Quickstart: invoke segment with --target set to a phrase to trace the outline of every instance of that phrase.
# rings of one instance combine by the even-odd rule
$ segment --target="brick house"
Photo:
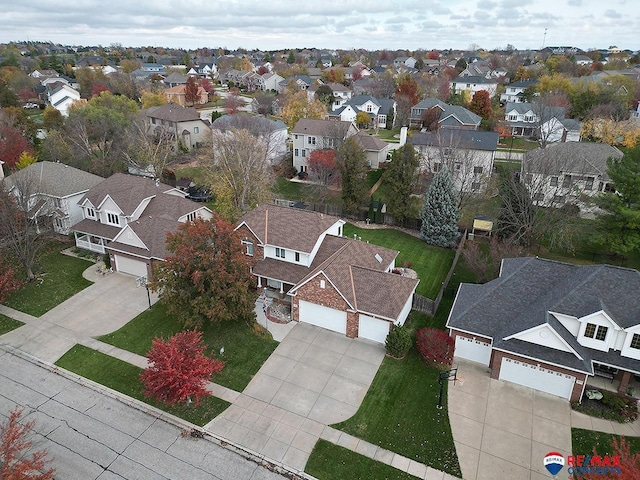
[[[493,378],[512,382],[574,401],[580,401],[589,382],[596,376],[607,377],[619,393],[625,393],[633,375],[640,375],[640,303],[636,300],[640,286],[640,271],[606,265],[575,265],[538,258],[503,259],[499,278],[482,285],[461,283],[446,326],[455,341],[455,355],[487,366]]]
[[[395,260],[399,252],[342,236],[345,221],[316,212],[272,205],[262,205],[241,217],[236,228],[242,239],[246,254],[252,257],[252,274],[257,277],[257,288],[266,288],[279,295],[280,300],[291,305],[292,320],[309,323],[342,333],[351,338],[361,337],[383,344],[392,324],[404,324],[411,309],[413,296],[419,281],[395,273]]]
[[[109,253],[112,268],[117,271],[133,275],[151,277],[153,262],[163,261],[167,254],[165,243],[167,232],[175,231],[180,224],[198,218],[211,219],[213,215],[208,208],[185,198],[185,193],[175,188],[145,177],[116,173],[88,190],[78,202],[83,214],[83,219],[73,227],[77,247],[102,254]]]

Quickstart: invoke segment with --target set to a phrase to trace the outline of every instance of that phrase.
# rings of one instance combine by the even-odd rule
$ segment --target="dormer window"
[[[85,212],[86,214],[86,218],[96,219],[95,211],[93,208],[86,208]]]
[[[584,337],[590,338],[601,341],[604,341],[606,337],[608,331],[608,327],[601,325],[597,325],[590,323],[588,323],[585,328]]]
[[[107,219],[107,223],[112,225],[119,226],[120,226],[119,215],[116,213],[112,213],[108,212],[106,213]]]
[[[634,333],[630,345],[630,347],[636,349],[640,349],[640,334]]]

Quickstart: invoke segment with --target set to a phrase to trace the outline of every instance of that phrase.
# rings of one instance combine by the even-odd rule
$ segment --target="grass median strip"
[[[317,442],[305,467],[305,472],[321,480],[341,479],[358,480],[382,479],[393,480],[413,480],[417,478],[407,473],[390,466],[329,442],[321,439]]]
[[[210,396],[203,399],[198,407],[181,405],[173,407],[169,407],[144,397],[142,393],[143,386],[139,378],[142,369],[136,366],[89,348],[80,345],[76,345],[57,361],[56,365],[112,389],[197,425],[203,426],[225,410],[231,404],[216,397]]]
[[[613,449],[611,443],[614,437],[618,439],[622,436],[603,432],[574,428],[572,428],[571,432],[572,436],[572,451],[574,455],[592,455],[594,447],[598,454],[602,456],[608,454],[613,456]],[[640,437],[623,436],[629,443],[631,452],[636,452],[640,451]]]
[[[251,379],[279,344],[268,334],[262,334],[255,331],[244,322],[230,322],[203,325],[203,339],[207,346],[207,353],[226,362],[225,369],[214,379],[216,383],[240,392],[245,388]],[[167,338],[185,329],[176,318],[168,314],[163,303],[156,303],[153,308],[142,313],[116,332],[100,337],[99,340],[126,350],[145,356],[151,347],[153,338],[160,337]],[[224,346],[224,355],[219,353]]]

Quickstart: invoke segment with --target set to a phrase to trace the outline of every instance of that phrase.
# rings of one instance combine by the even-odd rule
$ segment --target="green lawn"
[[[242,391],[269,356],[274,351],[278,344],[270,335],[257,333],[249,326],[241,322],[226,322],[226,323],[206,325],[203,329],[203,338],[208,347],[209,354],[226,361],[226,365],[223,371],[215,378],[215,382],[237,391]],[[167,314],[165,306],[158,302],[153,306],[152,310],[145,311],[116,332],[100,337],[99,340],[143,356],[147,354],[155,337],[167,338],[183,330],[183,326],[173,317]],[[219,351],[224,345],[224,355],[219,355]]]
[[[521,137],[514,137],[512,138],[500,138],[498,148],[504,149],[521,150],[527,151],[535,149],[540,146],[538,142],[525,139]]]
[[[453,250],[432,246],[413,236],[394,229],[362,229],[348,223],[344,226],[344,235],[353,239],[354,232],[365,241],[381,246],[400,251],[395,263],[398,267],[402,261],[411,262],[411,268],[417,271],[420,282],[417,288],[417,293],[432,299],[436,297],[451,265],[455,254]]]
[[[391,130],[383,129],[378,129],[377,134],[375,134],[376,130],[374,129],[369,129],[365,131],[367,133],[389,143],[399,143],[400,126]]]
[[[199,185],[206,185],[206,173],[204,167],[197,166],[193,167],[184,167],[176,166],[175,170],[176,179],[184,178],[186,177],[191,178],[194,182]]]
[[[173,407],[169,407],[144,397],[142,393],[143,386],[139,378],[142,369],[136,366],[102,353],[80,345],[76,345],[55,363],[56,365],[124,394],[170,413],[199,426],[203,426],[227,408],[231,404],[212,395],[203,399],[198,407],[184,405]]]
[[[272,190],[277,197],[296,201],[304,201],[306,196],[303,188],[303,184],[296,182],[292,182],[287,179],[282,177],[278,177],[275,183],[272,188]]]
[[[15,320],[4,315],[0,314],[0,336],[24,325],[23,323],[17,320]]]
[[[417,351],[413,347],[404,360],[385,358],[356,416],[333,426],[350,434],[419,462],[461,477],[459,464],[448,418],[445,387],[444,409],[437,409],[439,389],[437,370],[427,367]],[[424,325],[417,325],[412,328],[417,328]]]
[[[587,430],[576,428],[572,428],[572,453],[576,455],[591,455],[595,446],[599,455],[612,454],[612,450],[611,442],[614,437],[619,439],[620,437],[616,435],[602,432]],[[632,453],[640,451],[640,437],[624,437],[630,444],[630,450]]]
[[[373,187],[383,174],[385,170],[370,170],[367,174],[367,187],[369,191],[372,187]]]
[[[86,260],[65,255],[59,252],[67,246],[55,242],[43,252],[39,262],[34,271],[38,276],[37,280],[25,284],[18,290],[10,295],[4,300],[5,305],[28,314],[39,317],[91,284],[91,282],[83,278],[81,273],[93,263]]]
[[[316,444],[305,467],[305,472],[321,480],[345,479],[352,480],[367,480],[376,479],[399,480],[414,480],[418,478],[400,470],[324,440],[320,439]]]

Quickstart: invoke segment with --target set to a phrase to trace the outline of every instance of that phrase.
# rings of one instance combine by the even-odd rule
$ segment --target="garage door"
[[[474,339],[457,335],[455,342],[455,356],[479,363],[488,367],[489,365],[491,354],[491,345]]]
[[[361,338],[365,338],[380,343],[384,343],[389,332],[391,323],[387,321],[378,319],[360,314],[359,317],[359,325],[358,336]]]
[[[299,301],[299,318],[301,322],[309,323],[315,325],[344,334],[346,334],[346,324],[347,316],[346,312],[341,311],[302,300]]]
[[[147,276],[147,267],[145,262],[126,257],[119,255],[114,255],[115,263],[115,267],[116,271],[133,275],[137,277],[143,276]]]
[[[534,365],[518,361],[508,358],[503,358],[501,364],[499,379],[508,381],[561,397],[566,399],[570,399],[575,380],[574,376],[568,375],[550,370]]]

